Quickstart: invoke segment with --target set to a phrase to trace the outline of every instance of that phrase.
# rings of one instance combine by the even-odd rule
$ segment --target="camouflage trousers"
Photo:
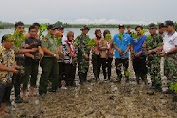
[[[177,80],[177,63],[176,58],[177,60],[177,55],[175,54],[171,54],[173,55],[169,55],[165,57],[163,58],[165,58],[164,63],[164,67],[165,71],[164,69],[164,74],[167,78],[168,80],[168,84],[169,84]]]
[[[147,65],[148,71],[147,76],[148,84],[152,84],[154,86],[160,86],[161,85],[161,81],[160,68],[160,64],[159,66],[161,59],[161,58],[157,56],[151,55],[149,57],[148,55],[147,61]]]
[[[177,68],[176,55],[172,54],[174,55],[169,55],[165,57],[161,57],[159,63],[154,64],[157,65],[159,65],[160,62],[160,65],[161,66],[157,66],[158,68],[155,70],[157,70],[159,71],[155,71],[153,72],[157,74],[152,74],[153,70],[152,68],[149,72],[149,68],[148,70],[148,74],[147,79],[157,82],[157,84],[160,84],[163,92],[167,91],[168,87],[170,84],[171,83],[175,81],[176,81],[177,77],[176,70],[177,72],[176,66]],[[155,78],[155,79],[153,78],[154,76]],[[160,67],[160,71],[159,68],[159,67]]]
[[[82,85],[84,81],[85,82],[87,80],[87,76],[89,65],[89,59],[86,60],[84,57],[79,56],[78,59],[78,73],[80,81],[80,82]]]

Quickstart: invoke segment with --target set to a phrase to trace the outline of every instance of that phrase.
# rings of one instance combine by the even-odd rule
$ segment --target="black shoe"
[[[23,100],[23,103],[29,103],[29,101],[27,100]]]
[[[46,93],[41,93],[38,95],[42,98],[45,98]]]
[[[149,95],[154,95],[154,91],[150,90],[146,93]]]
[[[10,100],[9,102],[8,100],[7,105],[7,106],[11,106],[12,105]]]
[[[163,92],[165,94],[174,94],[174,92],[169,89],[168,90]]]
[[[23,103],[23,100],[20,96],[19,98],[15,98],[15,103]]]
[[[57,90],[53,90],[51,89],[47,91],[55,93],[56,91]]]

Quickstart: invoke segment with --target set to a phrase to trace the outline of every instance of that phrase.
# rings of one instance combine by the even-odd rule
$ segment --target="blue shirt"
[[[124,52],[126,51],[126,50],[130,44],[130,42],[131,38],[129,34],[126,34],[124,33],[121,41],[119,38],[119,34],[114,35],[113,42],[115,45],[116,43],[116,46]],[[128,52],[126,53],[125,57],[121,57],[118,51],[119,50],[115,50],[115,57],[118,58],[128,58],[129,57],[129,53]]]
[[[146,39],[146,36],[144,34],[142,37],[136,40],[131,39],[131,44],[132,44],[134,48],[132,49],[134,49],[134,53],[138,53],[138,52],[142,51],[142,46]]]

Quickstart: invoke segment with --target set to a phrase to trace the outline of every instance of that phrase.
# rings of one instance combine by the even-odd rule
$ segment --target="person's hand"
[[[10,71],[13,73],[17,74],[19,71],[14,68]]]
[[[77,54],[75,54],[74,57],[75,59],[77,56]]]
[[[165,52],[161,52],[160,56],[163,57],[167,54]]]
[[[30,57],[33,59],[36,57],[33,55]]]
[[[55,54],[57,55],[55,56],[58,61],[59,59],[59,54]]]
[[[88,59],[88,57],[89,59],[88,54],[86,54],[84,55],[85,59]]]
[[[44,54],[43,52],[39,52],[41,59],[43,58]]]
[[[137,53],[135,53],[135,57],[138,57],[142,54],[139,52]]]
[[[92,51],[94,54],[95,50],[95,47],[92,47]]]
[[[31,52],[35,52],[39,49],[37,48],[33,48],[32,47]]]
[[[33,45],[37,45],[39,43],[35,42],[34,41]]]
[[[149,50],[147,54],[150,54],[154,51],[151,50]]]
[[[124,57],[125,57],[126,53],[124,51],[121,56]]]
[[[118,49],[118,51],[121,55],[122,54],[122,50],[120,49]]]
[[[131,52],[131,59],[132,61],[135,57],[135,56],[134,52]]]
[[[161,50],[157,49],[158,50],[154,50],[155,53],[159,55],[161,54]]]
[[[74,53],[70,53],[69,55],[70,57],[74,57]]]

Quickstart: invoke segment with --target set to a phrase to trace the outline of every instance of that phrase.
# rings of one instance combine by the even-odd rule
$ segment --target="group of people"
[[[5,34],[2,38],[2,45],[0,49],[0,115],[6,114],[5,108],[7,104],[10,104],[11,89],[14,87],[15,93],[15,103],[28,103],[27,95],[28,84],[30,81],[29,96],[35,96],[34,91],[36,87],[36,83],[38,76],[39,66],[42,66],[42,72],[39,84],[39,95],[43,96],[48,92],[56,92],[58,88],[65,89],[69,86],[75,86],[75,80],[76,70],[78,66],[78,73],[80,84],[82,84],[87,81],[87,75],[89,68],[89,58],[91,53],[92,59],[94,79],[99,82],[100,68],[102,68],[104,80],[112,80],[111,75],[112,63],[115,54],[115,62],[117,78],[117,82],[120,82],[122,78],[129,82],[129,71],[128,73],[129,57],[130,57],[133,63],[133,68],[135,72],[137,84],[140,84],[140,79],[147,84],[149,79],[152,80],[152,86],[157,87],[159,84],[162,88],[162,92],[166,92],[168,89],[167,77],[171,82],[176,79],[176,63],[175,59],[177,50],[177,34],[175,31],[173,21],[166,21],[165,23],[161,23],[158,27],[154,24],[149,25],[149,31],[150,35],[146,36],[143,32],[143,27],[138,25],[135,29],[136,33],[131,32],[131,28],[127,26],[127,32],[125,32],[125,27],[123,24],[118,26],[119,33],[115,34],[113,38],[107,36],[111,35],[110,30],[104,30],[103,35],[101,29],[96,29],[95,32],[94,46],[90,46],[88,42],[91,40],[88,35],[90,28],[84,25],[81,29],[81,35],[74,39],[74,31],[69,31],[65,37],[64,34],[64,26],[55,27],[54,25],[48,25],[47,29],[48,33],[41,39],[38,33],[40,26],[38,22],[29,27],[29,31],[25,35],[24,30],[25,27],[23,22],[17,22],[15,25],[15,31],[14,35]],[[48,86],[50,81],[52,86],[48,87]],[[22,96],[19,94],[22,92]],[[22,84],[22,90],[21,89]]]

